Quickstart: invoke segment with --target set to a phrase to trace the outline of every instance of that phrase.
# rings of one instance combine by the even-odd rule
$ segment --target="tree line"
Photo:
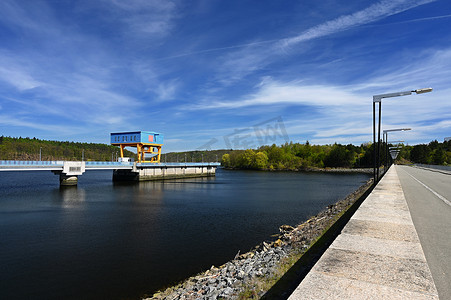
[[[36,138],[22,137],[21,138],[0,136],[0,160],[39,160],[41,152],[41,160],[48,160],[46,161],[58,160],[81,161],[84,155],[84,160],[101,161],[107,161],[116,160],[120,155],[120,151],[119,147],[98,143],[86,143],[63,141],[55,141],[41,140]],[[136,154],[132,152],[125,150],[124,156],[136,158]]]
[[[279,146],[274,144],[270,146],[263,146],[256,149],[249,149],[241,151],[234,151],[222,156],[222,165],[227,168],[248,169],[273,170],[304,170],[313,168],[338,167],[348,168],[357,167],[368,167],[372,166],[373,158],[372,159],[373,147],[369,144],[364,144],[360,146],[355,146],[351,144],[343,145],[336,143],[332,145],[312,145],[308,142],[304,144],[290,142]]]
[[[451,140],[441,143],[435,140],[427,144],[420,144],[412,146],[405,146],[401,147],[399,155],[397,160],[402,162],[403,161],[425,164],[442,165],[451,165]]]
[[[267,170],[306,170],[314,168],[369,168],[373,167],[374,161],[374,145],[369,143],[356,146],[351,144],[345,145],[338,144],[328,145],[310,145],[308,142],[304,144],[290,142],[279,146],[274,144],[270,146],[262,146],[257,149],[237,150],[227,153],[222,156],[222,165],[227,168]],[[400,153],[397,159],[399,162],[406,163],[438,164],[443,165],[451,164],[451,141],[441,143],[434,141],[428,144],[423,144],[412,146],[407,146],[401,145],[400,149]],[[386,160],[391,158],[386,156],[384,151],[386,145],[381,143],[380,159],[381,165],[385,164]],[[394,145],[388,145],[390,148]]]

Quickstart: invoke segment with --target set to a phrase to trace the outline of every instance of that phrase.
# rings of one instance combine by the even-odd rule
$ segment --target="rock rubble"
[[[261,298],[270,287],[259,284],[273,278],[281,277],[281,266],[288,261],[290,257],[300,257],[310,246],[319,237],[335,222],[337,218],[353,204],[370,186],[372,182],[371,180],[344,199],[328,207],[317,215],[296,227],[285,225],[279,227],[280,232],[275,241],[264,241],[249,252],[242,254],[238,253],[234,259],[219,267],[212,266],[209,270],[192,277],[177,285],[155,294],[149,299],[169,299],[173,300],[192,299],[233,299],[249,297],[254,298]],[[249,296],[244,296],[247,292]]]

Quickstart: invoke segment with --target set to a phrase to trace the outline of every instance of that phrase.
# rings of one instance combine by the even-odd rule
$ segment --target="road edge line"
[[[407,174],[423,186],[446,204],[450,206],[451,206],[451,201],[447,200],[446,198],[436,192],[432,189],[416,178],[412,175],[410,173],[406,172]]]

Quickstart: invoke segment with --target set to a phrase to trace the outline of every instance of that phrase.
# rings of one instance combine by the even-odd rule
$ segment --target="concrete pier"
[[[162,180],[186,178],[203,177],[215,176],[216,168],[220,165],[217,163],[177,163],[175,164],[135,164],[131,170],[122,169],[114,170],[113,175],[113,181],[141,181]]]
[[[78,176],[76,175],[67,175],[63,173],[60,173],[60,185],[63,186],[74,186],[78,184]]]
[[[59,175],[60,182],[60,186],[76,186],[78,183],[78,176],[83,174],[86,170],[86,166],[85,162],[75,161],[66,161],[63,163],[63,167],[61,171],[52,171],[54,174]]]

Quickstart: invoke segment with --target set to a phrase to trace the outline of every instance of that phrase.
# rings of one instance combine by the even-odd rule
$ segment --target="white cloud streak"
[[[41,130],[54,133],[57,133],[61,135],[68,135],[78,131],[82,131],[84,127],[70,126],[66,126],[58,124],[57,125],[51,124],[46,124],[41,121],[34,121],[24,117],[20,117],[1,114],[0,117],[0,125],[9,126],[13,126],[31,128],[35,130]]]
[[[370,23],[389,16],[400,13],[418,6],[437,1],[435,0],[421,0],[417,1],[405,0],[384,0],[370,6],[367,8],[349,15],[342,16],[336,19],[332,20],[311,28],[296,36],[282,40],[281,45],[287,47],[302,42],[340,32],[358,26]]]
[[[117,14],[121,21],[129,28],[130,32],[140,35],[153,36],[151,35],[164,36],[172,29],[174,19],[176,15],[176,4],[172,1],[146,0],[130,0],[126,1],[116,0],[106,0],[113,5],[111,7],[120,10],[121,12]]]
[[[42,85],[42,83],[35,79],[26,71],[21,70],[19,66],[8,66],[4,65],[0,67],[0,80],[5,82],[19,90],[22,91],[35,88]]]
[[[360,102],[363,99],[339,87],[334,87],[317,85],[309,86],[293,83],[283,83],[265,80],[267,81],[261,85],[256,93],[245,97],[237,101],[229,101],[207,102],[189,107],[191,109],[237,109],[251,106],[268,105],[298,105],[321,106],[331,106],[351,104]]]

